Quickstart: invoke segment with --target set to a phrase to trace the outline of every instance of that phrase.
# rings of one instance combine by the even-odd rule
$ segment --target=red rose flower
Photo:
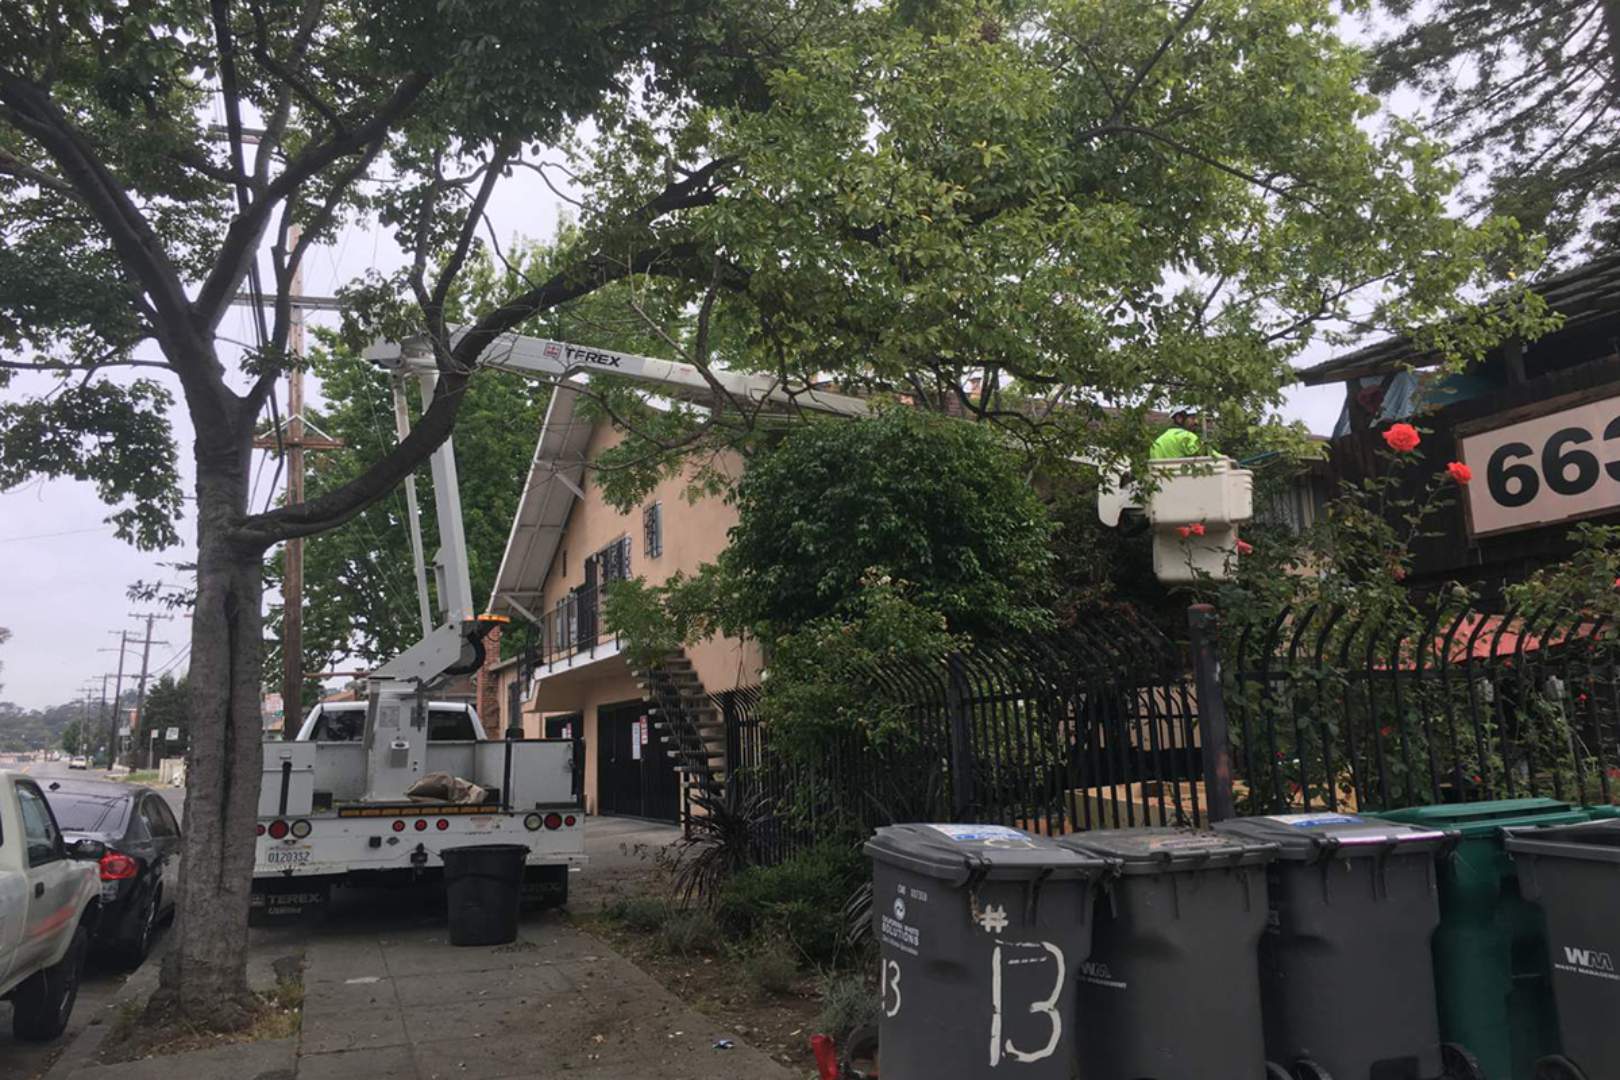
[[[1386,725],[1379,728],[1379,735],[1384,738],[1389,738],[1394,734],[1395,728],[1391,725]]]
[[[1188,528],[1192,535],[1199,536],[1204,536],[1206,533],[1206,526],[1202,523],[1195,523]]]
[[[1180,526],[1175,530],[1182,539],[1187,539],[1191,534],[1191,528],[1188,526]]]
[[[1251,555],[1254,551],[1254,546],[1240,539],[1236,541],[1235,549],[1240,556],[1244,556]]]
[[[1421,438],[1418,432],[1412,425],[1405,423],[1396,423],[1384,432],[1383,439],[1391,449],[1401,453],[1409,453],[1415,450],[1421,442]]]
[[[1447,464],[1446,469],[1452,480],[1461,485],[1469,483],[1472,479],[1472,471],[1466,464],[1454,461]]]

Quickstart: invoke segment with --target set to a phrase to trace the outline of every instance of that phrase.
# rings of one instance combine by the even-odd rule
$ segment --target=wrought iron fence
[[[1421,613],[1364,614],[1326,605],[1286,610],[1241,628],[1228,627],[1225,701],[1231,724],[1239,809],[1260,812],[1316,808],[1374,810],[1423,804],[1540,795],[1581,802],[1614,802],[1620,767],[1620,639],[1604,620],[1570,612],[1563,603],[1543,610],[1488,612],[1463,603],[1440,603]]]
[[[1206,669],[1208,733],[1202,729],[1192,653],[1129,612],[1112,612],[1064,634],[866,671],[849,688],[849,698],[890,719],[888,732],[859,724],[806,755],[780,753],[760,717],[757,687],[715,696],[727,725],[727,785],[766,810],[757,828],[762,857],[773,862],[835,832],[863,835],[879,825],[903,821],[993,821],[1048,835],[1097,828],[1203,823],[1226,788],[1241,814],[1318,809],[1373,810],[1432,803],[1543,795],[1584,803],[1620,801],[1620,635],[1604,620],[1546,611],[1492,613],[1464,605],[1440,605],[1420,615],[1365,615],[1327,606],[1285,611],[1222,631],[1220,672]],[[1205,762],[1203,742],[1223,745],[1222,715],[1231,745],[1230,773]]]
[[[849,697],[890,718],[887,730],[861,724],[818,748],[816,755],[785,755],[773,747],[758,713],[759,690],[732,691],[715,697],[727,724],[729,783],[743,800],[754,799],[773,810],[760,826],[761,848],[772,861],[834,831],[867,832],[878,825],[901,821],[989,821],[1051,835],[1092,828],[1203,822],[1205,807],[1195,695],[1183,648],[1129,613],[1120,611],[1065,634],[916,662],[892,663],[861,673]]]

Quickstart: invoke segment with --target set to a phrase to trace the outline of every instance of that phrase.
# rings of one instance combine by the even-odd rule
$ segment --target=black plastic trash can
[[[504,843],[447,848],[441,852],[444,868],[450,943],[456,946],[483,946],[509,943],[516,939],[527,847]]]
[[[1436,856],[1454,847],[1456,833],[1326,812],[1237,819],[1215,825],[1221,833],[1279,844],[1279,853],[1268,873],[1269,924],[1259,947],[1267,1055],[1305,1080],[1436,1080],[1443,1077],[1470,1080],[1480,1075],[1464,1049],[1441,1047],[1430,943],[1439,921]]]
[[[1546,829],[1509,830],[1505,843],[1519,867],[1520,888],[1527,899],[1540,905],[1546,916],[1548,945],[1563,1054],[1539,1062],[1535,1080],[1606,1080],[1620,1076],[1620,891],[1620,821],[1608,820]]]
[[[1059,841],[1063,846],[1115,862],[1119,874],[1098,900],[1090,956],[1078,969],[1076,1036],[1081,1075],[1089,1080],[1205,1080],[1212,1077],[1261,1080],[1266,1076],[1257,950],[1267,917],[1265,868],[1277,855],[1276,843],[1189,829],[1138,829],[1082,833]]]
[[[1058,846],[1055,842],[1000,825],[908,824],[880,828],[864,849],[873,860],[873,927],[881,948],[879,1047],[883,1080],[978,1080],[1013,1074],[1025,1080],[1069,1080],[1073,1064],[1075,974],[1090,948],[1094,885],[1109,869],[1103,860]]]

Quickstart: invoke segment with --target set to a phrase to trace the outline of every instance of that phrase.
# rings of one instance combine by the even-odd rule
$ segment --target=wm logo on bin
[[[1583,969],[1615,975],[1616,970],[1612,954],[1605,952],[1566,946],[1564,949],[1568,963]]]

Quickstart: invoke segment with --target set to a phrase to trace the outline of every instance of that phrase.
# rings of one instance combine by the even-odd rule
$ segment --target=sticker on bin
[[[1019,830],[1004,826],[985,824],[931,824],[930,827],[956,842],[964,843],[998,841],[1005,842],[1017,842],[1032,846],[1029,836]]]
[[[1266,819],[1297,828],[1303,829],[1337,825],[1357,825],[1366,824],[1364,819],[1355,815],[1331,813],[1327,814],[1309,814],[1275,815],[1270,816]]]

